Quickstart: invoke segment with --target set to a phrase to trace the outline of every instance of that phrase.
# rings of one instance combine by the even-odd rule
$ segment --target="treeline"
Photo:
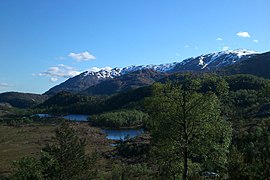
[[[190,74],[176,74],[160,81],[164,84],[167,83],[182,86],[187,83],[185,87],[191,87],[194,89],[188,89],[200,94],[207,94],[211,93],[216,95],[219,100],[220,106],[220,116],[225,118],[227,122],[231,123],[233,129],[232,134],[232,140],[229,149],[228,159],[224,158],[225,164],[221,165],[226,169],[218,169],[226,173],[230,177],[237,177],[237,179],[263,179],[270,177],[268,169],[269,169],[270,159],[269,155],[270,151],[270,132],[269,128],[270,114],[270,80],[250,75],[240,75],[226,76],[222,77],[217,75],[209,74],[202,74],[198,75]],[[87,114],[93,114],[95,125],[116,127],[127,126],[137,124],[131,121],[127,121],[128,115],[118,116],[123,109],[137,110],[150,115],[149,106],[145,106],[145,99],[151,97],[155,96],[156,85],[142,88],[109,97],[90,97],[91,101],[74,101],[75,103],[70,103],[63,109],[60,105],[55,107],[64,110],[73,112],[77,108],[79,113],[84,112]],[[153,114],[158,114],[159,110],[165,104],[159,101],[152,109]],[[178,168],[182,166],[170,166],[176,169],[166,169],[175,172],[181,172]],[[175,112],[171,112],[170,114],[162,119],[166,122],[166,118],[174,119],[169,116]],[[173,159],[167,159],[164,164],[173,161]],[[168,130],[164,135],[169,134],[174,132]],[[164,128],[166,124],[161,124],[159,128]],[[148,119],[146,124],[149,124],[152,118]],[[205,111],[209,111],[208,107],[205,107]],[[193,157],[190,159],[198,159],[198,157]],[[163,134],[159,131],[154,131],[160,134]],[[166,157],[172,157],[168,153]],[[77,107],[78,103],[82,105]],[[215,170],[214,167],[209,169]],[[130,110],[130,114],[134,113]],[[171,106],[168,111],[172,108]]]
[[[40,106],[49,112],[64,113],[62,112],[91,114],[91,124],[99,126],[122,127],[146,124],[151,136],[151,142],[146,145],[135,146],[129,142],[122,144],[118,147],[119,153],[129,158],[135,151],[136,157],[150,157],[140,161],[143,165],[134,163],[133,168],[138,170],[137,178],[150,177],[154,179],[197,179],[202,177],[205,172],[216,172],[216,176],[225,179],[269,179],[270,173],[270,81],[265,79],[250,75],[236,75],[223,77],[211,74],[202,74],[198,75],[188,74],[176,74],[165,79],[160,83],[156,83],[151,86],[108,97],[97,97],[77,95],[66,93],[61,93],[50,99]],[[135,177],[127,166],[128,163],[111,170],[117,178],[130,178]]]
[[[151,87],[144,87],[140,88],[126,92],[109,96],[93,96],[73,94],[69,92],[62,92],[57,94],[35,108],[38,112],[39,111],[43,113],[62,114],[88,114],[86,115],[99,114],[105,112],[112,111],[120,109],[136,109],[141,110],[143,107],[143,102],[142,104],[144,98],[151,95]]]
[[[96,126],[100,126],[116,128],[125,127],[133,127],[142,126],[144,122],[146,122],[148,118],[148,114],[142,112],[137,110],[122,110],[120,111],[108,112],[96,115],[91,116],[91,118],[89,118],[89,122],[93,125]]]

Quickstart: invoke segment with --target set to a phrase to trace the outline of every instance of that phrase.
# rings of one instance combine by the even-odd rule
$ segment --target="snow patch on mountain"
[[[244,57],[245,57],[249,58],[251,55],[258,54],[258,52],[253,51],[245,49],[239,49],[235,50],[229,50],[218,52],[213,53],[205,54],[199,56],[186,59],[180,62],[167,63],[158,65],[152,65],[154,64],[146,65],[133,65],[122,68],[118,67],[114,68],[108,67],[102,68],[94,67],[87,70],[89,71],[84,72],[83,76],[94,75],[100,79],[112,78],[140,70],[147,69],[152,69],[159,72],[172,72],[176,66],[184,66],[190,63],[195,63],[197,60],[197,66],[200,66],[202,70],[206,68],[209,68],[210,65],[215,64],[212,66],[219,67],[230,65],[239,61]]]
[[[100,68],[94,67],[83,73],[83,76],[94,75],[98,77],[99,79],[112,78],[140,70],[147,69],[152,69],[156,71],[162,72],[166,72],[174,68],[176,64],[179,64],[176,62],[172,62],[174,63],[169,63],[157,65],[133,65],[122,68],[117,67],[115,68],[106,67],[104,68]]]
[[[244,57],[248,58],[252,56],[250,55],[258,54],[258,52],[250,50],[244,49],[239,49],[235,50],[229,50],[218,52],[208,54],[199,56],[193,59],[199,59],[198,66],[201,66],[201,69],[205,69],[207,67],[212,63],[216,63],[215,67],[220,67],[230,65],[235,63],[239,61]]]

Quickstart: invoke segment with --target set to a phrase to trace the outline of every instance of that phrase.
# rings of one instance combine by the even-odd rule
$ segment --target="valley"
[[[247,51],[236,51],[213,53],[183,61],[182,65],[188,64],[198,68],[186,69],[175,63],[165,66],[133,66],[137,71],[122,69],[117,72],[126,72],[121,75],[112,71],[108,72],[102,81],[96,82],[101,76],[94,73],[86,73],[76,76],[57,86],[42,95],[8,92],[0,94],[1,109],[0,114],[0,178],[7,178],[17,177],[19,173],[28,176],[21,166],[31,167],[33,163],[38,163],[42,167],[30,173],[45,173],[44,169],[49,168],[45,157],[54,151],[49,148],[59,148],[58,140],[62,141],[65,136],[60,136],[59,132],[65,133],[72,132],[72,136],[76,137],[72,143],[80,143],[70,148],[82,147],[83,157],[91,159],[85,167],[89,168],[89,172],[82,171],[81,176],[90,173],[93,179],[110,179],[123,177],[145,179],[149,178],[154,179],[158,177],[180,177],[185,175],[183,165],[190,170],[187,176],[191,179],[197,179],[204,178],[205,174],[216,174],[223,179],[268,177],[269,158],[268,156],[270,144],[269,139],[270,107],[270,84],[268,67],[270,59],[269,53],[251,54]],[[49,158],[56,158],[54,166],[63,163],[51,154]],[[63,147],[77,154],[63,143]],[[84,88],[74,90],[74,86]],[[110,78],[109,73],[116,75]],[[90,82],[87,86],[83,81]],[[69,144],[69,139],[64,141]],[[81,78],[91,76],[86,79]]]

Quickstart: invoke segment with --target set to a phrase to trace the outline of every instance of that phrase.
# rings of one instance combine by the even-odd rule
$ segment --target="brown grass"
[[[10,173],[11,169],[12,162],[21,158],[24,156],[37,156],[46,143],[52,142],[52,138],[54,135],[54,131],[56,126],[43,125],[27,126],[18,127],[6,126],[0,125],[0,174],[6,174]],[[91,127],[87,124],[81,123],[73,123],[72,126],[76,129],[80,136],[85,138],[87,140],[86,153],[91,153],[95,151],[102,152],[106,151],[113,148],[109,146],[110,142],[106,139],[104,134],[102,134],[98,128]]]

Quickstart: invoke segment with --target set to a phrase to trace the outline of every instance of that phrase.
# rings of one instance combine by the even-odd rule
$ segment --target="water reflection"
[[[89,116],[87,115],[83,115],[73,114],[69,114],[71,115],[67,115],[62,118],[64,118],[68,120],[75,121],[87,121]]]
[[[144,131],[141,127],[141,129],[104,129],[101,131],[107,135],[106,138],[112,140],[122,140],[120,139],[124,140],[126,137],[131,138],[135,137],[145,132]]]
[[[32,116],[37,116],[41,118],[48,118],[55,117],[55,118],[59,117],[59,118],[61,117],[68,120],[75,121],[88,121],[88,119],[89,115],[88,115],[72,114],[64,116],[58,115],[60,116],[54,116],[50,114],[35,114]]]

